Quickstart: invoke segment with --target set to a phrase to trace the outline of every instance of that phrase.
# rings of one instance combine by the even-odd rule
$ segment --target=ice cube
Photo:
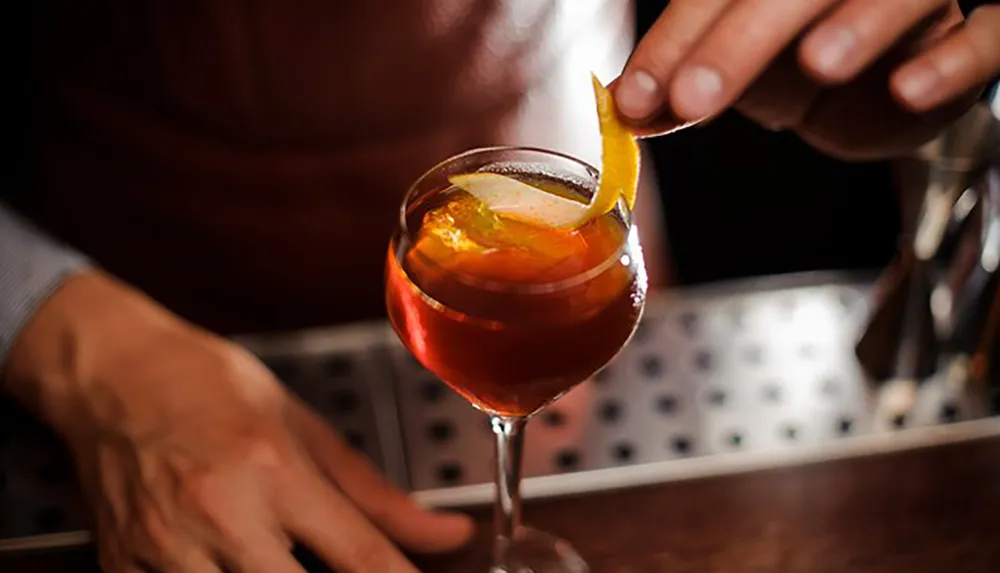
[[[431,210],[424,215],[416,248],[423,256],[445,267],[455,255],[462,253],[485,253],[494,249],[477,239],[497,228],[501,224],[497,216],[489,211],[483,204],[470,195],[449,200],[445,204]]]
[[[498,216],[490,211],[484,204],[470,195],[464,194],[451,199],[443,205],[425,214],[421,232],[436,237],[452,250],[466,252],[470,251],[479,252],[486,248],[481,239],[497,231],[503,225]]]

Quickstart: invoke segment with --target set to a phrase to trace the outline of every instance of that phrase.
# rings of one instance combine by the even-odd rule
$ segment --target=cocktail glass
[[[561,230],[498,216],[448,180],[453,176],[481,172],[501,174],[564,197],[587,202],[597,189],[598,170],[566,155],[533,148],[504,147],[472,150],[442,162],[418,179],[406,196],[387,257],[387,307],[394,330],[416,360],[491,418],[496,444],[495,541],[491,573],[580,573],[589,569],[568,543],[521,525],[520,476],[525,425],[530,417],[607,364],[627,342],[640,319],[646,296],[647,282],[638,236],[624,200],[607,213],[575,229]]]

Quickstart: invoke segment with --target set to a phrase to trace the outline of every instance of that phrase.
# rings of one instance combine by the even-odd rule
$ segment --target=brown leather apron
[[[471,147],[499,143],[527,143],[573,151],[582,136],[572,114],[557,112],[572,94],[589,99],[586,71],[594,68],[610,80],[629,50],[632,28],[629,2],[620,0],[93,0],[51,3],[43,32],[47,51],[41,183],[29,211],[44,226],[181,315],[220,332],[287,329],[381,316],[383,253],[402,197],[411,181],[441,159]]]

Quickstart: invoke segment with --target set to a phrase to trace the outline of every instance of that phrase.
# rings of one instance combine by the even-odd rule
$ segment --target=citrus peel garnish
[[[611,211],[621,198],[629,209],[633,208],[637,189],[639,166],[639,149],[635,137],[619,119],[610,91],[592,74],[592,78],[602,142],[602,166],[597,190],[587,204],[562,197],[510,177],[490,172],[476,172],[448,177],[451,183],[482,201],[491,211],[507,217],[554,228],[572,229]]]
[[[629,209],[633,208],[637,190],[640,157],[638,144],[634,135],[619,119],[612,96],[609,90],[592,74],[592,81],[594,89],[602,141],[602,164],[598,190],[591,202],[587,213],[594,217],[602,215],[613,209],[619,197],[623,198]]]
[[[468,174],[451,176],[449,180],[452,184],[466,191],[484,203],[492,212],[509,218],[556,228],[575,228],[583,221],[589,208],[587,204],[562,197],[533,186],[516,179],[499,174],[487,172],[477,172]]]

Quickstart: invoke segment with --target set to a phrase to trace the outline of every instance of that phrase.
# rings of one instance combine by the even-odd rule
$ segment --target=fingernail
[[[845,64],[857,41],[856,35],[852,29],[844,27],[822,28],[811,40],[818,46],[813,63],[817,70],[825,74],[836,74]]]
[[[915,64],[906,70],[898,81],[897,88],[901,97],[914,106],[925,106],[933,99],[933,92],[939,78],[937,71],[932,67],[926,64]]]
[[[659,106],[658,85],[654,77],[646,72],[639,70],[627,74],[622,80],[615,93],[615,101],[620,113],[627,117],[637,120],[643,119],[653,114]]]
[[[684,119],[697,120],[719,111],[723,83],[721,75],[713,69],[702,66],[694,66],[683,70],[679,72],[675,81],[674,96],[672,100],[675,112]]]

